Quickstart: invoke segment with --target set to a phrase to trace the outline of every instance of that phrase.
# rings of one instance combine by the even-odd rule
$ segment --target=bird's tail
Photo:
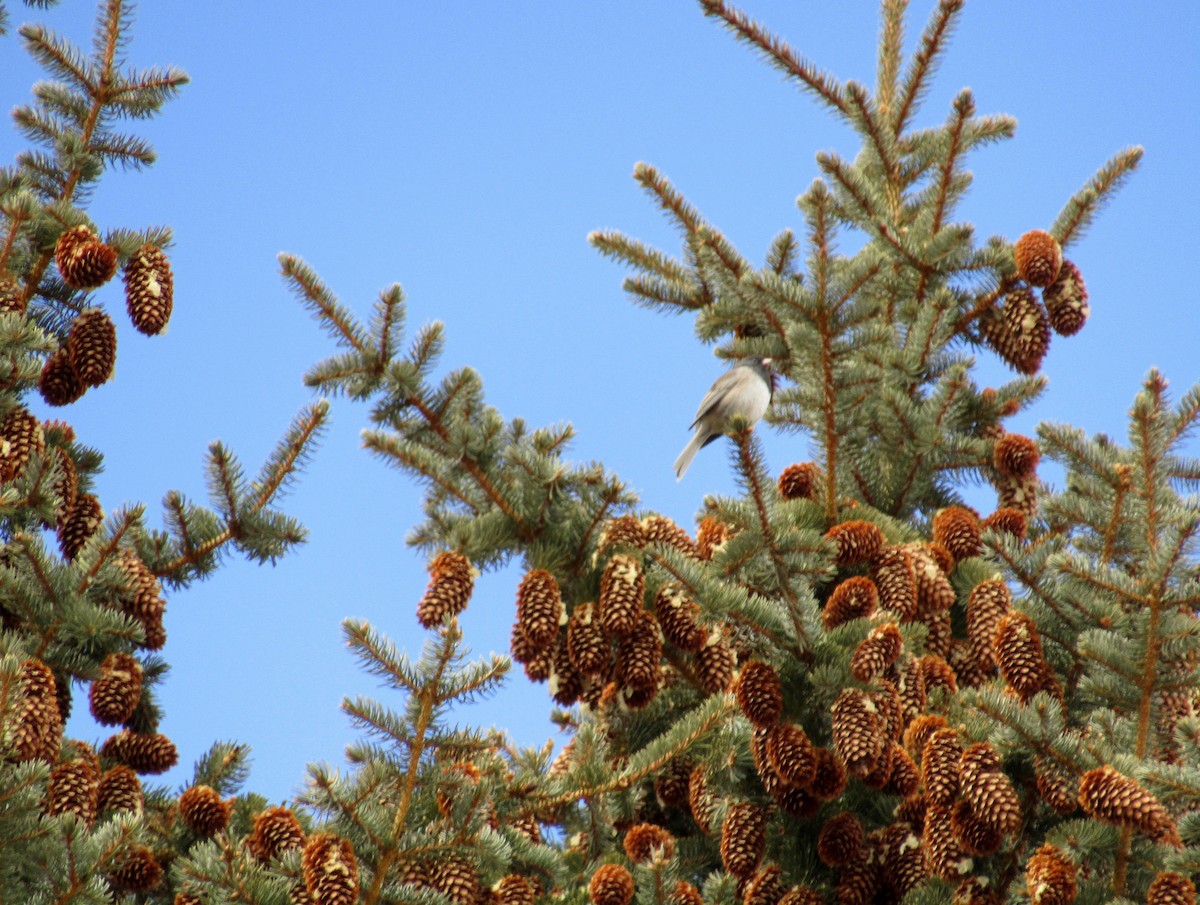
[[[697,431],[681,452],[674,464],[674,470],[678,481],[682,479],[696,454],[704,444],[702,437],[702,431]]]

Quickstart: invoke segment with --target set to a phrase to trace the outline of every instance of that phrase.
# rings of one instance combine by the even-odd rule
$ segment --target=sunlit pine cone
[[[895,822],[884,828],[879,837],[878,849],[881,862],[883,876],[897,897],[902,898],[930,876],[921,847],[921,836],[910,826],[901,822]]]
[[[816,498],[818,486],[822,476],[819,468],[812,462],[791,464],[781,473],[778,479],[778,486],[780,494],[784,499],[805,499],[812,500]]]
[[[883,791],[904,798],[915,794],[919,788],[921,783],[920,769],[904,747],[893,741],[890,753],[891,765],[891,771]]]
[[[919,665],[927,694],[931,694],[936,688],[944,688],[951,697],[958,692],[957,678],[953,669],[945,659],[935,654],[927,654],[917,660]]]
[[[1021,478],[1008,478],[1002,477],[996,483],[998,495],[999,508],[1018,511],[1024,515],[1027,522],[1036,516],[1039,504],[1040,482],[1036,474]]]
[[[119,856],[115,869],[110,876],[112,884],[122,890],[134,893],[145,893],[159,886],[163,878],[163,869],[148,847],[140,845],[134,845]]]
[[[884,734],[885,738],[898,741],[902,735],[904,722],[903,711],[903,704],[900,698],[897,685],[890,678],[879,679],[879,688],[871,693],[871,698],[877,708],[881,729]],[[897,675],[896,670],[890,670],[890,674]]]
[[[973,511],[961,506],[949,506],[938,511],[933,519],[932,528],[933,540],[947,549],[956,562],[979,555],[981,551],[981,530],[979,518]]]
[[[929,615],[947,613],[956,601],[956,593],[941,562],[935,554],[933,545],[921,543],[905,544],[905,549],[912,559],[917,599],[917,617],[927,622]],[[929,650],[929,642],[925,645]]]
[[[306,890],[316,905],[354,905],[358,900],[358,865],[352,846],[348,841],[330,833],[320,833],[309,838],[302,851],[301,864]],[[473,905],[475,899],[459,899],[440,889],[458,905]]]
[[[844,689],[831,707],[832,719],[832,736],[834,744],[849,773],[861,777],[865,776],[873,770],[883,751],[884,734],[881,729],[877,708],[865,693],[857,689]]]
[[[687,802],[689,781],[693,765],[686,761],[677,759],[671,761],[655,776],[653,785],[658,803],[663,808],[677,807]]]
[[[20,315],[25,314],[27,302],[18,280],[8,273],[0,273],[0,314],[14,313]]]
[[[91,308],[83,311],[75,317],[70,330],[67,346],[76,375],[85,387],[98,387],[110,379],[114,371],[117,345],[116,329],[108,315],[100,308]]]
[[[880,790],[887,786],[890,781],[895,750],[899,750],[899,746],[885,737],[880,746],[880,753],[867,773],[858,776],[859,781],[866,787],[871,789]]]
[[[902,618],[912,618],[917,613],[917,580],[914,562],[911,553],[901,546],[888,546],[880,550],[870,561],[871,577],[878,591],[880,606],[894,612]]]
[[[784,893],[784,889],[780,879],[782,871],[778,866],[764,866],[745,882],[745,891],[742,898],[742,905],[777,905]]]
[[[167,258],[161,249],[151,244],[144,244],[130,257],[125,267],[124,276],[127,310],[133,324],[138,331],[150,337],[164,332],[172,312],[173,304],[173,275]]]
[[[945,880],[961,880],[972,868],[972,863],[955,836],[952,827],[952,809],[948,806],[929,802],[926,811],[922,838],[927,867],[931,874]]]
[[[645,587],[644,575],[637,560],[626,554],[615,554],[607,563],[602,575],[599,599],[599,617],[601,626],[610,634],[621,637],[633,631],[637,623],[637,614],[642,610]]]
[[[578,702],[583,691],[584,678],[573,665],[564,634],[556,638],[549,644],[550,650],[551,669],[548,678],[548,689],[553,699],[562,707],[569,707]]]
[[[963,748],[956,732],[951,728],[936,729],[928,738],[924,746],[921,761],[922,776],[928,800],[932,803],[947,807],[953,804],[958,794],[961,780],[961,763]]]
[[[702,765],[697,765],[692,771],[689,778],[688,793],[689,808],[695,823],[706,835],[711,835],[713,828],[713,823],[716,813],[716,805],[708,784],[706,772]]]
[[[779,677],[773,666],[768,663],[760,661],[753,661],[744,665],[738,675],[734,688],[739,706],[746,717],[754,726],[768,727],[777,722],[782,711],[782,688]]]
[[[252,856],[261,862],[266,863],[289,850],[302,848],[305,844],[305,835],[294,813],[287,807],[271,807],[255,815],[250,835],[246,838],[245,843]]]
[[[995,659],[1006,682],[1016,693],[1022,701],[1027,702],[1043,687],[1048,667],[1044,659],[1039,634],[1033,620],[1025,614],[1014,610],[1004,615],[997,623],[993,640]]]
[[[650,515],[643,519],[641,524],[648,544],[654,544],[670,547],[687,556],[695,558],[700,558],[696,542],[692,540],[686,531],[669,518],[661,515]]]
[[[620,550],[625,549],[642,550],[647,542],[646,534],[641,521],[631,515],[625,515],[607,521],[599,541],[597,551],[601,553],[610,550]]]
[[[128,766],[140,774],[156,775],[166,772],[178,762],[178,755],[175,745],[165,735],[136,733],[126,729],[108,739],[101,748],[101,756]]]
[[[932,612],[918,613],[917,619],[923,623],[928,629],[924,644],[926,651],[943,658],[948,656],[953,640],[953,620],[949,610],[941,610]]]
[[[140,779],[132,769],[123,765],[117,765],[107,770],[101,775],[98,785],[98,810],[101,814],[121,812],[141,813],[144,807],[144,798]]]
[[[546,646],[533,646],[525,638],[519,622],[514,622],[510,637],[510,652],[514,661],[522,664],[526,675],[533,682],[543,682],[547,680],[552,670],[552,657],[553,649]]]
[[[152,650],[160,649],[165,643],[166,638],[163,626],[163,616],[166,604],[161,595],[161,584],[153,573],[133,550],[125,549],[119,553],[116,562],[126,574],[128,583],[120,604],[122,611],[141,625],[144,635],[144,642],[139,646]]]
[[[98,811],[98,796],[99,778],[95,766],[87,760],[77,759],[58,763],[50,773],[44,805],[45,813],[52,815],[73,814],[84,824],[91,826],[96,819]]]
[[[1061,336],[1071,336],[1078,332],[1086,322],[1090,312],[1087,290],[1080,270],[1073,262],[1064,259],[1057,278],[1043,290],[1042,298],[1047,310],[1051,326]]]
[[[1052,284],[1058,277],[1062,263],[1062,252],[1058,241],[1048,232],[1041,230],[1030,230],[1020,237],[1014,247],[1014,261],[1021,279],[1033,286],[1046,287]]]
[[[629,829],[625,835],[623,845],[627,857],[634,863],[645,863],[655,859],[665,861],[670,860],[674,853],[674,837],[667,829],[652,823],[640,823]]]
[[[66,516],[58,532],[59,549],[67,560],[73,560],[87,542],[100,527],[103,521],[103,511],[98,499],[94,495],[81,493],[77,496],[76,504]]]
[[[857,618],[868,618],[874,613],[879,602],[879,591],[872,580],[864,576],[854,576],[844,580],[833,589],[823,608],[822,619],[825,628],[829,630]]]
[[[951,824],[952,831],[966,853],[975,856],[988,856],[997,851],[1004,837],[992,822],[980,818],[965,799],[961,799],[955,803],[952,811]]]
[[[99,240],[98,236],[86,225],[79,225],[60,234],[55,247],[55,263],[65,283],[73,288],[86,290],[95,289],[107,282],[115,273],[117,261],[116,251]]]
[[[881,866],[876,859],[876,853],[869,848],[865,848],[858,857],[845,865],[839,870],[833,899],[839,905],[869,905],[881,899],[884,889]]]
[[[950,645],[950,649],[946,658],[956,675],[959,686],[969,688],[977,688],[984,684],[987,680],[996,674],[996,668],[993,662],[987,666],[978,659],[972,649],[969,641],[959,638],[953,638]]]
[[[1019,540],[1027,539],[1028,520],[1024,512],[1016,508],[1000,507],[982,522],[982,528],[1009,534]]]
[[[852,656],[850,667],[852,673],[859,681],[866,682],[877,676],[899,658],[903,645],[903,639],[897,625],[892,621],[876,626],[858,646]]]
[[[748,877],[758,868],[764,854],[766,841],[766,813],[754,803],[742,802],[731,806],[722,826],[720,849],[723,866],[728,873],[738,877]]]
[[[1077,869],[1073,861],[1062,851],[1052,844],[1046,843],[1040,847],[1026,864],[1026,890],[1032,905],[1069,905],[1077,896]]]
[[[225,828],[228,824],[231,812],[231,805],[220,798],[219,794],[208,785],[197,785],[189,788],[179,797],[179,813],[185,824],[197,835],[203,837],[211,837]]]
[[[1034,759],[1034,770],[1037,790],[1043,802],[1058,814],[1065,815],[1073,813],[1078,807],[1079,777],[1063,765],[1048,757],[1037,755]]]
[[[927,714],[920,714],[907,723],[903,732],[902,742],[907,751],[915,758],[922,758],[926,743],[934,733],[940,729],[949,728],[945,718],[939,715]]]
[[[641,609],[636,615],[633,629],[619,641],[616,659],[618,675],[625,688],[645,691],[658,687],[659,667],[663,650],[662,633],[653,614]]]
[[[20,681],[21,702],[17,710],[12,732],[12,741],[15,759],[20,762],[38,760],[53,763],[57,758],[62,745],[63,721],[57,697],[57,684],[52,672],[45,664],[37,660],[22,661]]]
[[[589,897],[592,905],[628,905],[632,901],[635,887],[633,878],[627,869],[618,864],[604,864],[595,871],[588,886]]]
[[[817,852],[820,859],[826,866],[839,867],[848,863],[857,856],[865,841],[865,833],[857,817],[851,811],[843,811],[825,822],[818,835],[817,844]]]
[[[966,629],[972,655],[977,662],[990,671],[997,666],[994,645],[998,623],[1011,611],[1012,597],[1007,585],[1000,577],[983,580],[973,588],[969,595],[966,610]]]
[[[736,657],[731,647],[724,640],[716,640],[711,642],[695,654],[696,676],[702,690],[707,694],[719,694],[729,689],[736,661]]]
[[[555,638],[564,619],[564,608],[560,589],[554,576],[543,568],[527,572],[520,583],[517,594],[517,619],[527,641],[536,646],[548,644]]]
[[[678,880],[666,898],[666,905],[704,905],[703,898],[694,885],[686,881]]]
[[[101,676],[93,681],[90,690],[90,711],[100,725],[117,725],[125,722],[136,709],[141,697],[143,671],[136,658],[124,653],[109,654],[101,665]]]
[[[1129,827],[1163,844],[1180,846],[1180,838],[1173,818],[1155,796],[1134,779],[1124,776],[1108,765],[1086,772],[1082,777],[1079,790],[1079,802],[1088,815],[1102,822],[1123,827]]]
[[[53,483],[53,489],[58,501],[55,511],[55,523],[46,527],[60,527],[67,515],[75,507],[79,493],[79,481],[77,468],[69,453],[60,446],[52,446],[49,450],[58,469],[58,476]]]
[[[69,348],[64,345],[47,358],[40,373],[38,387],[43,399],[48,405],[58,407],[70,404],[82,397],[86,388],[75,371]]]
[[[721,550],[732,535],[732,530],[729,525],[712,516],[706,516],[700,520],[697,530],[696,544],[698,557],[703,561],[709,561]]]
[[[770,729],[766,737],[765,752],[771,769],[786,783],[797,786],[809,786],[814,778],[817,766],[817,749],[800,726],[787,723],[775,723]]]
[[[1002,475],[1012,478],[1025,478],[1034,474],[1040,459],[1040,453],[1036,442],[1030,438],[1020,434],[1006,433],[993,445],[993,464]]]
[[[835,562],[840,568],[869,562],[885,544],[885,538],[880,528],[873,523],[862,520],[851,520],[835,525],[827,531],[825,536],[836,544],[837,550]]]
[[[1048,315],[1031,290],[1019,286],[1008,291],[1001,306],[990,310],[981,321],[984,338],[1002,359],[1019,373],[1031,375],[1039,370],[1050,343],[1051,332]]]
[[[1197,899],[1197,892],[1193,881],[1179,873],[1163,871],[1159,873],[1150,885],[1147,894],[1147,905],[1196,905]]]
[[[833,800],[842,794],[847,782],[846,767],[835,751],[827,748],[817,748],[815,753],[816,766],[809,788],[816,797],[823,801]]]
[[[1021,803],[1011,781],[1003,769],[1001,759],[987,742],[970,745],[965,749],[960,764],[960,792],[980,821],[987,823],[1004,836],[1012,834],[1019,828],[1021,820]]]
[[[797,820],[807,820],[815,816],[821,807],[822,801],[810,789],[800,786],[781,785],[771,794],[775,804],[781,812]]]
[[[678,585],[669,584],[663,586],[656,595],[654,604],[659,624],[667,641],[684,651],[695,653],[706,645],[708,638],[708,632],[700,622],[700,606],[687,597]]]
[[[909,657],[898,670],[898,679],[896,683],[901,700],[903,720],[907,722],[916,719],[924,710],[927,704],[927,695],[924,683],[924,675],[916,658]]]
[[[25,408],[18,406],[7,413],[0,421],[0,481],[6,482],[14,480],[22,474],[33,453],[41,454],[45,448],[44,434],[40,421]]]
[[[573,611],[567,624],[567,650],[574,668],[582,675],[600,674],[607,668],[611,657],[609,643],[596,618],[595,605],[589,602],[578,606]]]
[[[422,627],[428,629],[441,624],[446,617],[458,615],[465,609],[469,601],[478,572],[464,555],[455,551],[442,551],[435,556],[428,568],[431,577],[417,610],[417,617]]]
[[[496,883],[494,887],[496,905],[534,905],[536,894],[534,888],[526,878],[517,874],[508,874]]]

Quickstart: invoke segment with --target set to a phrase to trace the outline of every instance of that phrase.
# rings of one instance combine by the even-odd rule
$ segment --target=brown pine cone
[[[917,578],[914,560],[910,551],[900,546],[893,545],[881,549],[870,561],[871,578],[878,590],[880,606],[894,612],[902,618],[911,618],[917,614]]]
[[[772,665],[761,661],[752,661],[741,668],[735,684],[735,693],[742,712],[753,725],[760,727],[768,727],[777,722],[782,711],[782,689],[779,677]]]
[[[692,765],[686,761],[671,760],[654,779],[654,786],[656,797],[660,806],[666,808],[679,806],[687,802],[689,781],[692,769]]]
[[[950,506],[938,511],[933,520],[932,529],[933,540],[944,547],[957,562],[978,555],[981,551],[981,530],[979,518],[973,511],[961,506]]]
[[[173,309],[173,276],[168,260],[161,249],[151,244],[145,244],[128,259],[124,274],[127,310],[133,324],[138,331],[150,336],[157,335],[164,332]]]
[[[711,834],[713,821],[715,814],[715,802],[712,794],[709,789],[704,766],[698,765],[692,771],[689,779],[688,798],[690,811],[697,826],[707,835]]]
[[[834,588],[823,609],[822,618],[825,628],[829,630],[857,618],[868,618],[874,613],[879,601],[879,592],[872,579],[862,576],[854,576],[843,581]]]
[[[1023,234],[1014,246],[1014,261],[1021,279],[1033,286],[1046,287],[1052,284],[1058,277],[1062,263],[1062,252],[1058,241],[1050,234],[1042,230],[1032,230]]]
[[[1027,702],[1044,687],[1049,668],[1044,659],[1039,634],[1035,624],[1029,616],[1018,611],[1010,611],[997,622],[993,639],[994,656],[1006,683],[1014,690],[1022,701]]]
[[[883,546],[885,539],[881,529],[873,523],[862,520],[854,520],[836,524],[824,535],[836,544],[837,550],[835,561],[838,566],[843,567],[865,563],[872,559]]]
[[[687,556],[699,559],[699,554],[696,542],[692,540],[686,531],[669,518],[661,515],[651,515],[641,520],[647,543],[670,547]]]
[[[930,802],[946,807],[951,806],[958,795],[960,784],[960,765],[963,749],[956,732],[951,728],[935,729],[924,745],[921,761],[922,774],[927,796]]]
[[[90,690],[90,711],[100,725],[117,725],[125,722],[132,714],[141,699],[143,671],[138,661],[128,654],[115,653],[109,655],[101,665],[101,676],[93,681]]]
[[[1077,870],[1075,865],[1067,855],[1052,844],[1046,843],[1040,847],[1027,863],[1026,870],[1026,891],[1033,905],[1071,905],[1077,894]]]
[[[86,225],[80,225],[61,234],[56,245],[55,262],[63,281],[73,288],[87,290],[98,288],[110,280],[115,273],[117,264],[117,254],[115,250],[101,241]]]
[[[769,866],[762,868],[745,882],[745,891],[742,898],[742,905],[777,905],[783,895],[784,891],[780,878],[782,871],[778,866]]]
[[[576,607],[568,620],[566,638],[566,648],[575,669],[582,675],[591,675],[603,673],[608,666],[611,658],[609,643],[596,617],[594,604],[589,602]]]
[[[22,315],[26,312],[27,300],[17,279],[10,274],[0,272],[0,314],[12,313]]]
[[[879,675],[899,658],[903,644],[903,639],[897,625],[893,621],[876,626],[857,647],[851,659],[851,673],[859,680],[865,682]]]
[[[823,863],[831,867],[839,867],[848,863],[856,857],[865,843],[865,835],[861,824],[858,819],[852,812],[844,811],[826,821],[818,834],[817,847],[818,856]]]
[[[1020,540],[1027,539],[1028,519],[1024,511],[1014,508],[1000,507],[983,521],[982,526],[985,530],[994,530],[1000,532],[1007,533]]]
[[[1086,322],[1090,312],[1086,287],[1079,268],[1068,260],[1064,260],[1056,280],[1042,291],[1043,302],[1046,306],[1052,328],[1062,336],[1071,336],[1078,332]]]
[[[530,644],[537,646],[548,644],[554,639],[564,619],[564,609],[561,593],[557,582],[551,573],[543,569],[536,569],[526,574],[520,583],[517,594],[517,620],[526,639]]]
[[[659,669],[663,648],[662,634],[654,615],[648,611],[638,610],[632,631],[620,640],[616,657],[618,675],[624,687],[633,690],[647,691],[658,688]]]
[[[91,494],[81,493],[77,498],[75,506],[68,512],[58,532],[58,538],[60,550],[65,559],[73,560],[87,542],[101,526],[104,517],[103,511],[97,498]]]
[[[179,813],[185,824],[197,835],[203,837],[210,837],[224,829],[228,825],[231,813],[231,805],[220,798],[219,794],[208,785],[197,785],[186,790],[179,798]]]
[[[961,880],[971,869],[972,863],[965,853],[953,832],[951,807],[931,802],[927,805],[922,839],[927,868],[933,875],[946,880]]]
[[[41,454],[45,448],[44,434],[40,421],[26,409],[18,406],[7,413],[0,422],[0,481],[6,482],[14,480],[21,475],[33,454]]]
[[[819,468],[811,462],[790,465],[779,475],[778,486],[780,494],[784,499],[815,499],[817,495],[818,485],[821,475]]]
[[[797,786],[809,786],[814,778],[817,766],[817,750],[802,728],[789,723],[775,723],[770,729],[766,737],[765,753],[770,767],[785,783]]]
[[[655,608],[660,626],[667,641],[684,651],[695,653],[704,647],[708,639],[708,632],[699,621],[700,607],[693,601],[686,597],[682,589],[675,585],[668,584],[663,586],[655,596]]]
[[[696,675],[702,690],[707,694],[717,694],[728,690],[732,680],[736,657],[731,647],[721,639],[704,646],[695,656]]]
[[[641,522],[635,517],[631,515],[625,515],[608,521],[598,543],[598,551],[603,552],[610,549],[627,549],[640,550],[644,548],[647,542],[646,534]]]
[[[1006,583],[999,577],[982,581],[973,588],[968,598],[966,610],[966,629],[972,657],[984,669],[993,672],[996,666],[994,643],[997,627],[1001,619],[1010,612],[1012,600],[1010,591]]]
[[[816,766],[811,783],[809,788],[816,797],[823,801],[833,800],[842,794],[845,788],[847,780],[847,775],[845,766],[834,751],[826,748],[816,748]]]
[[[1102,822],[1133,829],[1163,844],[1177,846],[1181,844],[1175,821],[1155,796],[1134,779],[1122,775],[1109,765],[1086,772],[1082,777],[1079,790],[1079,802],[1088,815]]]
[[[304,847],[305,837],[300,825],[293,812],[285,807],[271,807],[255,815],[252,830],[245,843],[251,854],[259,861],[265,863],[289,850]]]
[[[304,846],[301,862],[306,890],[316,905],[354,905],[358,900],[358,867],[352,846],[348,841],[328,833],[321,833],[311,837]],[[445,893],[460,905],[467,905],[474,900],[461,901]]]
[[[115,869],[110,876],[111,883],[120,889],[135,893],[145,893],[159,886],[163,878],[163,869],[150,850],[143,845],[135,845],[118,856]]]
[[[136,814],[141,813],[144,807],[144,798],[140,779],[132,769],[123,765],[117,765],[105,771],[100,778],[98,786],[98,813],[130,812]]]
[[[178,757],[175,745],[165,735],[136,733],[126,729],[108,739],[101,748],[101,756],[116,761],[129,767],[138,773],[155,775],[164,773],[177,763]]]
[[[515,874],[508,874],[499,881],[493,888],[496,894],[496,905],[534,905],[536,898],[536,893],[533,886],[525,877]]]
[[[75,371],[69,347],[63,346],[46,359],[39,377],[38,388],[45,402],[52,406],[64,406],[72,403],[81,398],[86,388]]]
[[[651,823],[640,823],[629,829],[624,838],[623,845],[627,858],[636,863],[644,863],[654,860],[669,861],[674,853],[674,838],[670,832],[662,827]]]
[[[1029,289],[1021,287],[1008,290],[1002,305],[989,311],[982,320],[981,325],[985,340],[1007,364],[1022,374],[1031,375],[1039,370],[1050,343],[1051,332],[1048,315],[1042,305]]]
[[[698,525],[696,543],[698,557],[703,561],[710,561],[724,546],[732,534],[732,530],[727,524],[712,516],[703,517]]]
[[[478,574],[464,555],[455,551],[442,551],[435,556],[428,568],[431,577],[424,595],[418,605],[417,616],[421,625],[427,629],[440,624],[449,616],[455,616],[462,612],[468,604],[473,588],[475,578]]]
[[[1151,884],[1147,893],[1147,905],[1196,905],[1197,899],[1197,891],[1193,882],[1181,874],[1173,872],[1160,872]]]
[[[1004,476],[1017,479],[1029,477],[1035,473],[1040,457],[1039,449],[1035,441],[1023,435],[1012,433],[1006,433],[995,442],[993,449],[993,465]]]
[[[874,770],[883,751],[884,734],[881,730],[876,708],[865,693],[857,689],[844,689],[832,706],[832,737],[837,751],[850,773],[861,778]]]
[[[605,864],[596,870],[589,884],[589,895],[592,905],[629,905],[633,898],[634,884],[633,878],[627,869],[617,864]]]
[[[971,744],[964,752],[960,764],[960,786],[962,797],[967,801],[978,820],[989,825],[1002,835],[1009,835],[1016,832],[1021,823],[1021,802],[1008,776],[1003,770],[1001,760],[988,743]]]
[[[69,335],[67,346],[75,373],[84,387],[98,387],[110,379],[114,371],[117,345],[116,329],[106,313],[97,307],[83,310],[74,320]]]
[[[86,759],[76,759],[58,763],[50,773],[44,805],[45,812],[50,815],[73,814],[84,824],[91,826],[97,817],[98,806],[99,777],[94,765]]]
[[[731,807],[722,826],[720,849],[723,866],[728,873],[738,877],[749,877],[758,867],[764,854],[766,841],[766,815],[758,806],[748,802],[742,802]]]
[[[602,575],[599,603],[600,624],[608,633],[620,637],[631,633],[637,623],[637,614],[642,610],[645,585],[645,579],[638,561],[628,554],[616,554],[607,563]]]
[[[953,807],[951,819],[951,829],[966,853],[975,856],[988,856],[997,851],[1002,843],[1003,835],[992,822],[978,817],[967,800],[959,800]]]

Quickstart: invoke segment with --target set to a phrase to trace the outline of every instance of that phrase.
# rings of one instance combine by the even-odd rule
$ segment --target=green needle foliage
[[[320,430],[325,403],[304,412],[254,482],[220,443],[209,449],[209,508],[168,494],[165,531],[145,529],[140,506],[101,520],[83,499],[100,459],[59,424],[41,426],[41,446],[25,418],[4,420],[10,444],[30,446],[0,490],[2,524],[0,706],[8,754],[0,770],[0,880],[7,898],[88,902],[127,894],[139,901],[447,905],[732,905],[928,903],[1193,903],[1200,856],[1199,464],[1181,451],[1200,414],[1200,388],[1171,401],[1162,375],[1151,371],[1132,408],[1128,445],[1050,424],[1030,439],[1003,426],[1046,388],[1039,372],[1053,333],[1076,334],[1089,313],[1082,275],[1064,258],[1142,157],[1138,147],[1117,153],[1073,196],[1047,230],[982,240],[955,213],[971,183],[968,155],[1014,134],[1011,117],[978,115],[969,90],[956,96],[941,127],[912,126],[963,8],[960,0],[939,2],[909,59],[902,52],[907,2],[884,0],[875,86],[840,81],[724,0],[701,0],[700,8],[823,105],[862,140],[855,158],[819,154],[820,177],[800,198],[803,234],[782,230],[756,265],[651,164],[638,163],[633,177],[678,229],[682,248],[669,253],[613,230],[591,235],[597,250],[632,270],[623,286],[635,305],[691,318],[696,337],[723,358],[770,357],[781,381],[765,426],[809,438],[816,458],[772,472],[754,430],[737,417],[728,425],[736,494],[705,497],[694,532],[641,507],[634,493],[601,465],[570,461],[571,426],[533,428],[490,407],[476,371],[442,367],[443,325],[406,330],[404,292],[390,286],[364,322],[297,256],[280,256],[283,280],[336,346],[304,379],[316,391],[367,405],[364,447],[424,487],[423,516],[407,539],[429,555],[429,586],[415,609],[427,643],[415,660],[365,622],[345,623],[347,646],[391,694],[343,703],[361,737],[348,748],[349,767],[313,766],[304,793],[287,808],[245,792],[246,749],[216,744],[181,795],[137,783],[171,757],[151,688],[165,668],[153,619],[162,583],[181,588],[215,568],[228,548],[271,561],[304,536],[273,504]],[[22,392],[56,392],[42,362],[66,348],[77,371],[91,359],[73,324],[95,301],[60,277],[88,271],[59,237],[86,221],[80,193],[109,164],[149,162],[149,148],[104,129],[134,110],[150,112],[182,82],[170,71],[112,79],[126,13],[115,0],[104,5],[92,57],[34,29],[22,34],[60,84],[16,119],[33,139],[53,133],[52,152],[23,156],[0,185],[13,311],[0,317],[0,342],[13,364],[5,410],[20,414]],[[550,692],[565,748],[518,749],[504,734],[455,724],[455,706],[494,691],[514,661]],[[510,657],[469,658],[458,622],[480,570],[521,565]],[[106,714],[138,698],[112,722],[127,727],[98,753],[61,735],[62,688],[90,679],[92,707]],[[115,256],[137,261],[168,234],[109,231]],[[976,355],[997,354],[1016,374],[1001,387],[980,388],[972,378]],[[982,481],[995,487],[993,512],[967,508],[959,488]],[[1043,455],[1066,469],[1063,490],[1043,486],[1036,469]]]

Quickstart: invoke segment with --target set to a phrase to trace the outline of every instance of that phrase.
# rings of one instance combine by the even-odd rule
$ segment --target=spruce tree
[[[819,155],[822,175],[800,199],[806,234],[781,231],[757,266],[648,163],[634,177],[681,232],[681,251],[666,253],[615,231],[592,234],[596,249],[635,271],[623,284],[635,304],[693,318],[696,337],[723,358],[770,357],[782,381],[765,424],[812,446],[813,459],[770,470],[755,430],[735,422],[728,446],[740,493],[703,498],[694,532],[650,511],[604,466],[570,460],[571,426],[535,428],[492,409],[473,369],[442,371],[443,325],[406,332],[404,292],[392,285],[362,321],[296,256],[281,256],[283,279],[338,347],[304,378],[319,393],[369,404],[365,447],[424,486],[423,516],[407,539],[428,555],[429,587],[413,608],[428,642],[415,661],[365,623],[345,623],[350,649],[398,698],[345,702],[363,737],[348,749],[350,769],[313,768],[303,798],[284,808],[244,792],[245,749],[215,745],[185,790],[140,788],[169,752],[153,700],[162,584],[179,589],[211,572],[229,548],[269,561],[303,538],[301,529],[271,506],[324,418],[323,403],[303,414],[255,482],[219,444],[210,451],[211,509],[169,494],[165,530],[145,528],[141,506],[101,520],[87,489],[100,454],[30,415],[20,400],[35,391],[62,401],[110,373],[102,275],[124,263],[132,309],[163,318],[166,232],[97,230],[84,213],[85,189],[111,161],[150,163],[145,143],[110,131],[122,113],[150,113],[183,83],[174,70],[118,76],[126,10],[108,0],[92,56],[28,27],[22,37],[56,80],[17,121],[45,150],[22,156],[1,182],[10,353],[2,583],[5,754],[0,879],[6,900],[100,901],[127,893],[151,902],[451,903],[649,905],[998,901],[1193,903],[1200,860],[1200,676],[1197,466],[1182,446],[1200,412],[1200,387],[1171,402],[1163,376],[1151,371],[1133,405],[1127,445],[1053,424],[1026,438],[1003,426],[1045,389],[1039,372],[1053,334],[1074,335],[1089,315],[1084,275],[1065,255],[1140,160],[1140,148],[1117,153],[1043,229],[980,242],[954,211],[969,187],[968,152],[1013,135],[1012,118],[977,115],[969,90],[955,96],[943,127],[913,126],[963,4],[939,2],[910,59],[902,54],[906,2],[884,0],[876,86],[840,82],[723,0],[701,0],[702,9],[812,95],[862,138],[856,159]],[[546,686],[568,741],[562,751],[518,749],[503,733],[454,725],[452,705],[487,694],[507,673],[508,657],[469,658],[458,623],[479,571],[519,563],[510,658]],[[97,753],[61,735],[61,713],[72,681],[88,681],[95,716],[127,727]],[[1001,387],[979,387],[971,377],[975,356],[995,354],[1017,373]],[[993,485],[996,504],[983,515],[968,507],[961,488],[972,479]],[[1038,480],[1042,456],[1063,464],[1067,482],[1057,491]],[[854,236],[855,253],[837,251],[838,236]]]

